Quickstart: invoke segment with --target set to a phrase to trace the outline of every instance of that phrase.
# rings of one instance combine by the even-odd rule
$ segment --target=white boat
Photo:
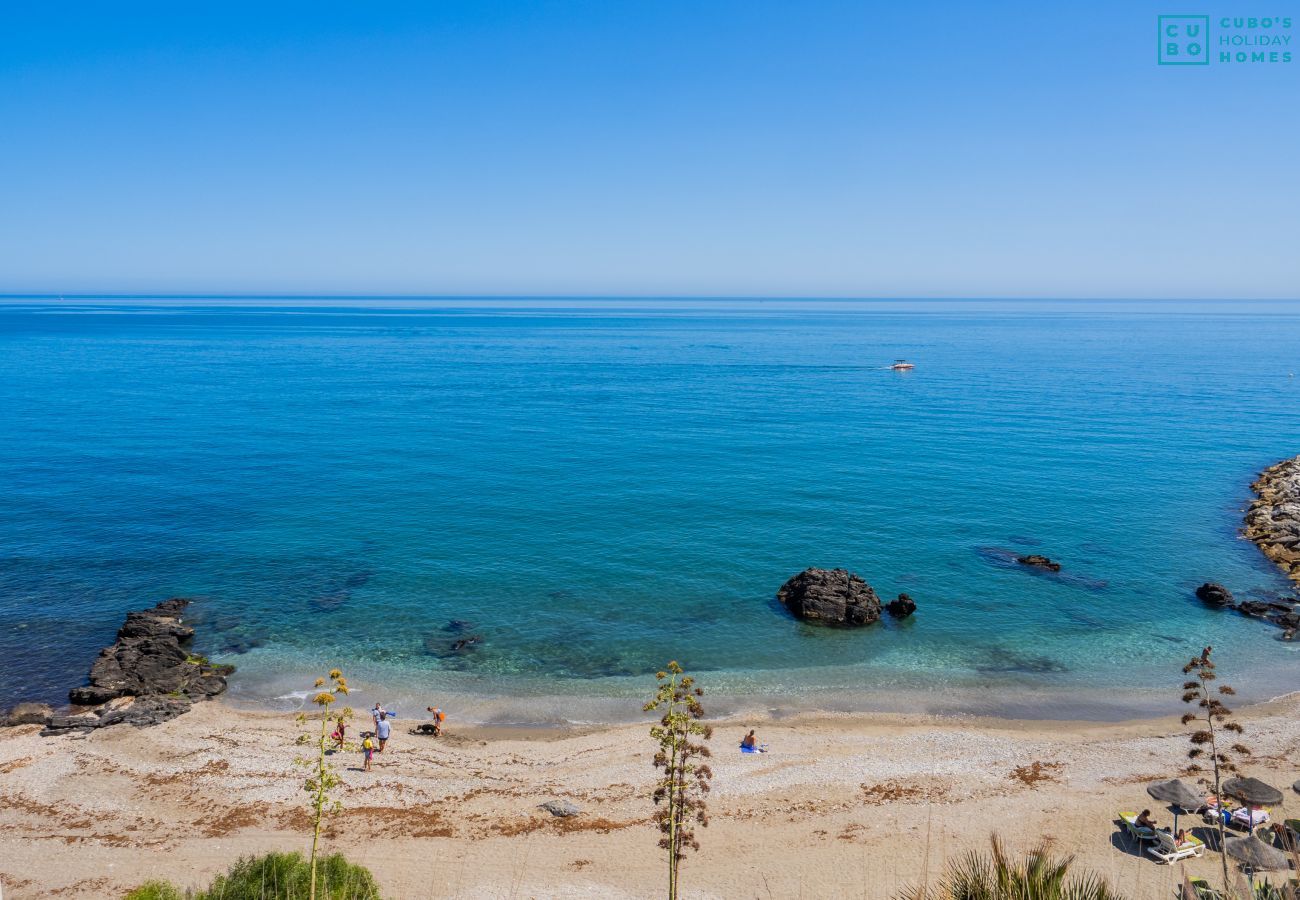
[[[915,365],[903,359],[897,359],[891,366],[890,368],[895,371],[905,371],[915,368]]]

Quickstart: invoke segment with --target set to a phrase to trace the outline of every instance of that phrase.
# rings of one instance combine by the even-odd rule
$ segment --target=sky
[[[1095,4],[646,0],[251,4],[230,0],[221,4],[9,3],[0,8],[0,294],[165,294],[169,293],[882,297],[1300,298],[1300,51],[1289,64],[1157,66],[1158,13],[1250,14],[1239,0],[1198,0],[1195,10],[1130,0]],[[1300,2],[1292,29],[1271,32],[1300,39]]]

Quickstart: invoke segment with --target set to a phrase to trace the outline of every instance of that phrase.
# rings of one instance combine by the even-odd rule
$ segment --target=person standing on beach
[[[391,722],[388,720],[386,712],[381,710],[376,721],[375,733],[379,743],[378,747],[378,751],[382,753],[389,738],[391,733]]]
[[[374,750],[374,743],[371,737],[367,736],[362,743],[362,750],[364,762],[363,767],[363,771],[370,771],[371,767]]]
[[[441,736],[443,725],[446,719],[446,715],[440,708],[429,706],[426,710],[433,715],[432,731],[433,737]]]
[[[335,750],[341,750],[344,748],[345,738],[345,731],[346,727],[344,718],[340,715],[337,720],[336,729],[333,733],[332,736],[335,741]]]

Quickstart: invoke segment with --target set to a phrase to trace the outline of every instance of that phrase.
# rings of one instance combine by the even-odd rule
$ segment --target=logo
[[[1158,19],[1159,35],[1158,64],[1163,65],[1208,65],[1210,60],[1207,44],[1209,37],[1209,16],[1199,15],[1159,15]]]
[[[1293,23],[1291,17],[1250,16],[1158,15],[1158,64],[1173,66],[1208,66],[1213,61],[1221,65],[1238,64],[1290,64],[1293,58],[1291,29]]]

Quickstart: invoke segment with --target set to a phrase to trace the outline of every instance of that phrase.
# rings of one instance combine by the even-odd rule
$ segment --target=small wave
[[[303,690],[304,691],[291,691],[285,694],[274,696],[272,699],[276,701],[292,701],[290,704],[294,710],[301,710],[306,706],[306,702],[311,692]]]

